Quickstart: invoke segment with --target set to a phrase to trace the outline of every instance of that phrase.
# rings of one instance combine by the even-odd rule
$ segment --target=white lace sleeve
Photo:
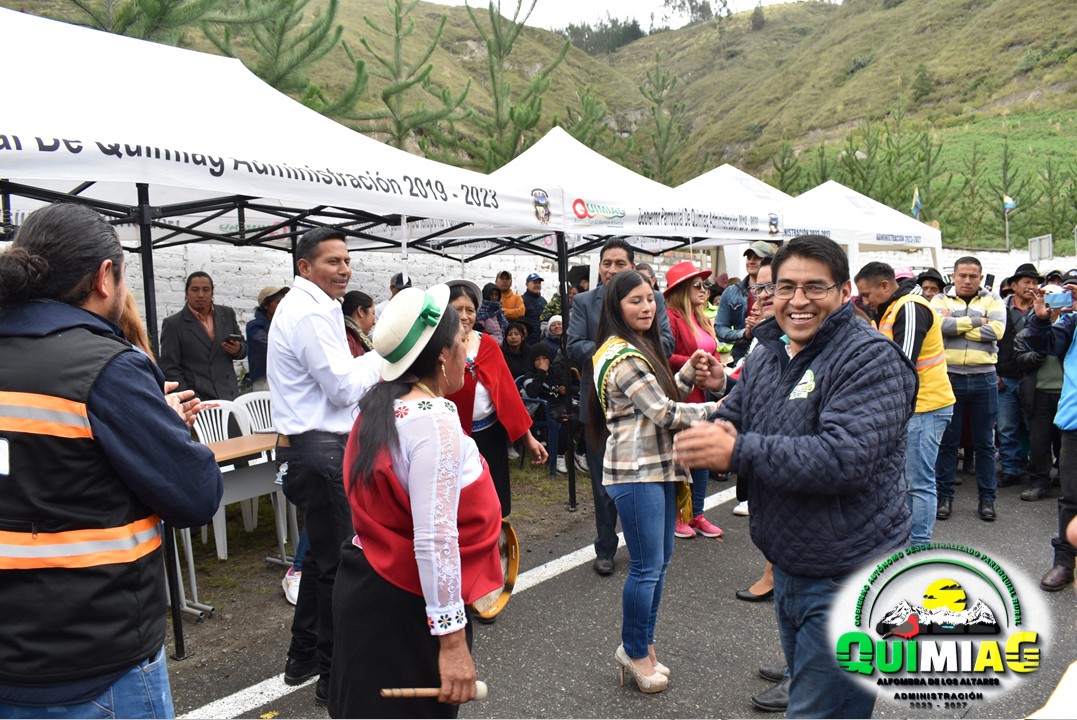
[[[463,434],[457,416],[448,414],[433,414],[408,424],[402,431],[408,438],[401,437],[410,459],[407,480],[413,519],[415,552],[431,633],[437,635],[451,633],[465,626],[466,622],[461,587],[461,567],[458,538],[457,515],[461,483],[460,478],[462,443]]]

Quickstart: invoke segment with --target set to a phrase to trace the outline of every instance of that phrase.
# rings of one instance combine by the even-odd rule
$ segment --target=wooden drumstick
[[[436,698],[440,693],[440,688],[383,688],[379,691],[381,696],[387,698]],[[486,683],[482,681],[476,681],[476,695],[475,700],[482,700],[486,698],[488,693],[488,687]]]

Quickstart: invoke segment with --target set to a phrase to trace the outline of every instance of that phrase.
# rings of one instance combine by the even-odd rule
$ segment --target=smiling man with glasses
[[[759,345],[747,358],[738,381],[719,409],[716,420],[680,431],[675,440],[674,463],[736,472],[752,509],[749,518],[752,540],[773,564],[774,594],[779,633],[791,677],[787,713],[789,717],[870,718],[876,697],[838,667],[827,633],[830,603],[849,574],[864,563],[905,546],[911,529],[904,472],[908,424],[916,400],[917,378],[914,365],[892,342],[857,319],[852,310],[848,261],[840,246],[826,237],[810,235],[792,239],[774,256],[774,321],[759,322],[754,333]]]

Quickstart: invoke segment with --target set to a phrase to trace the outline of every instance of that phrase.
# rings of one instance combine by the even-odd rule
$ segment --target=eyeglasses
[[[698,290],[702,290],[705,288],[705,284],[701,281],[697,281],[691,285],[692,288]]]
[[[772,296],[775,294],[775,286],[772,282],[767,284],[754,284],[749,286],[749,291],[753,296],[758,297],[765,293]]]
[[[787,300],[793,298],[797,289],[801,289],[807,299],[814,300],[824,299],[832,289],[838,288],[840,284],[836,283],[829,286],[815,283],[811,283],[806,285],[797,285],[790,283],[783,283],[775,286],[774,292],[775,297]]]

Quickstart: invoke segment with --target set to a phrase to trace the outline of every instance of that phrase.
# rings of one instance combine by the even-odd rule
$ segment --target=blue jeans
[[[912,516],[911,546],[930,543],[936,517],[937,505],[935,469],[940,443],[953,415],[953,405],[935,410],[913,414],[908,425],[908,440],[905,473],[908,486],[907,502]]]
[[[1001,377],[1002,388],[998,391],[998,410],[997,423],[1000,442],[1001,468],[1003,474],[1019,476],[1024,468],[1027,458],[1028,428],[1024,416],[1019,395],[1020,378]]]
[[[0,718],[171,718],[175,716],[163,646],[154,658],[144,660],[123,675],[97,697],[87,702],[68,705],[40,707],[5,704],[0,703]]]
[[[773,569],[775,608],[781,641],[791,679],[789,703],[786,714],[790,718],[867,718],[871,716],[875,701],[875,692],[860,685],[852,674],[841,670],[836,661],[833,645],[829,640],[828,627],[831,617],[830,607],[836,593],[840,591],[842,578],[824,578],[790,575],[775,565]]]
[[[302,572],[305,555],[309,546],[309,542],[306,527],[304,527],[297,542],[292,566],[295,572]]]
[[[623,590],[622,601],[623,612],[622,641],[626,652],[630,658],[642,658],[648,656],[648,646],[654,642],[654,631],[667,569],[672,558],[676,512],[675,482],[631,482],[606,486],[607,492],[616,504],[630,558],[630,566]]]
[[[692,485],[691,483],[692,513],[693,517],[700,515],[704,512],[704,506],[707,493],[710,471],[705,469],[701,470],[691,470]]]
[[[956,399],[952,420],[943,436],[935,466],[938,498],[953,498],[957,466],[957,455],[964,415],[968,411],[975,456],[975,467],[979,500],[994,501],[996,496],[995,457],[993,429],[998,413],[998,391],[996,374],[993,370],[987,373],[970,375],[947,373]]]

